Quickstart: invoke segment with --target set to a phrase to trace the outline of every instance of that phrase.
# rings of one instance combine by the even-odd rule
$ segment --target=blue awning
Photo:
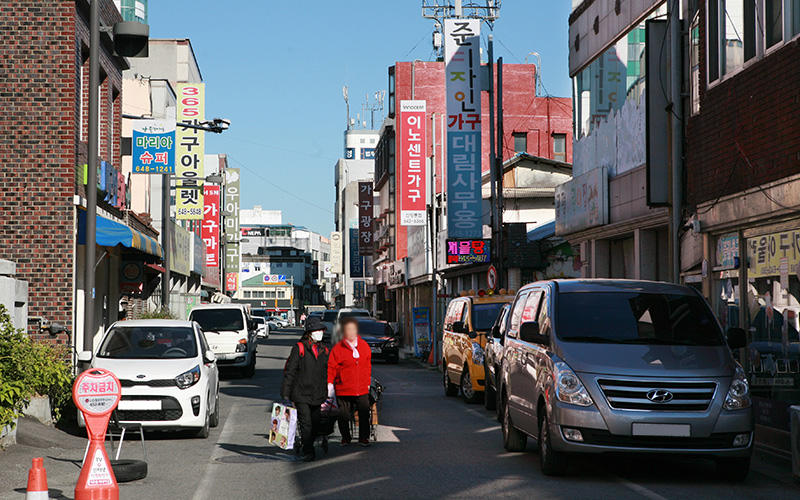
[[[112,247],[119,244],[128,248],[135,249],[151,255],[163,258],[163,249],[156,240],[140,232],[125,225],[98,215],[96,217],[96,243],[99,245]],[[78,244],[85,244],[86,211],[79,210]]]

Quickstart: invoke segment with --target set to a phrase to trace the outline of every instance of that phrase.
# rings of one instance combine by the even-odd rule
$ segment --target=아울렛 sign
[[[396,178],[398,196],[400,208],[400,224],[404,226],[424,226],[426,222],[426,204],[427,200],[426,183],[427,130],[426,123],[426,101],[416,100],[405,100],[400,102],[399,124],[399,144],[397,149],[398,163]]]
[[[491,261],[490,249],[491,245],[490,240],[478,239],[471,239],[469,240],[447,240],[446,245],[446,258],[448,264],[486,263]]]
[[[176,131],[176,160],[175,164],[176,186],[176,219],[181,220],[200,220],[204,219],[203,208],[204,153],[205,132],[199,130],[178,125]],[[178,83],[177,88],[177,122],[198,125],[204,118],[204,84]]]
[[[134,120],[132,135],[132,174],[173,174],[175,170],[175,139],[176,125],[174,120]]]

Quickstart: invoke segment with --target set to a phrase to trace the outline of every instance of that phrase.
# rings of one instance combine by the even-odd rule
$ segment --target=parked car
[[[372,359],[384,360],[388,363],[396,365],[399,361],[399,348],[400,340],[391,327],[387,322],[372,318],[358,317],[358,323],[359,333],[362,339],[370,346],[372,353]]]
[[[336,328],[336,322],[338,315],[338,310],[334,309],[328,309],[323,312],[322,319],[323,324],[326,326],[326,330],[323,336],[323,342],[333,345],[331,341],[332,341],[333,334]]]
[[[81,362],[90,363],[90,367],[108,369],[120,379],[122,397],[116,410],[121,423],[137,423],[148,429],[195,429],[198,437],[208,438],[210,427],[217,427],[220,417],[218,368],[213,354],[199,325],[195,322],[157,319],[115,322],[107,331],[96,352],[81,352],[78,357]],[[79,424],[86,425],[79,411]]]
[[[209,344],[217,359],[217,364],[222,368],[231,368],[240,369],[243,377],[252,377],[255,373],[257,345],[256,326],[243,304],[227,303],[225,304],[206,304],[195,307],[190,313],[189,320],[198,322],[203,330]]]
[[[571,453],[644,453],[693,455],[714,458],[721,477],[742,481],[748,473],[753,445],[754,419],[747,376],[730,351],[746,346],[745,330],[731,327],[725,336],[703,297],[693,289],[682,285],[639,281],[593,280],[560,280],[531,284],[518,291],[506,331],[500,381],[503,440],[506,451],[524,451],[528,435],[537,438],[542,472],[549,475],[564,473]]]
[[[255,322],[257,334],[257,338],[269,338],[270,329],[270,323],[266,321],[264,317],[257,316],[253,316],[252,319]]]
[[[448,306],[443,327],[443,379],[445,394],[449,396],[457,396],[460,390],[465,401],[469,403],[478,403],[483,396],[485,388],[484,359],[484,348],[488,332],[494,324],[504,304],[512,300],[511,294],[499,294],[487,295],[481,291],[473,295],[463,295],[452,300]]]
[[[267,320],[274,323],[278,325],[278,328],[286,328],[290,326],[290,322],[287,320],[283,318],[274,315],[272,316],[267,317]]]
[[[351,308],[348,307],[338,310],[334,327],[331,333],[331,341],[333,345],[341,341],[341,333],[339,327],[341,320],[347,317],[366,318],[372,317],[369,311],[365,309]]]
[[[497,406],[498,393],[497,388],[498,387],[497,380],[503,357],[503,352],[504,336],[508,318],[511,307],[511,303],[505,303],[502,308],[495,323],[490,330],[490,334],[486,336],[486,343],[484,347],[484,362],[485,384],[484,405],[487,410],[496,410]],[[499,412],[496,412],[498,420],[499,422]]]

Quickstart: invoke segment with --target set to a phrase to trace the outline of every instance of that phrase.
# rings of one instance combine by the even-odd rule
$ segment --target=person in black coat
[[[305,332],[301,340],[292,349],[286,363],[281,391],[281,395],[284,400],[291,400],[297,409],[298,417],[298,425],[301,437],[303,460],[309,461],[315,460],[314,441],[319,432],[321,419],[321,406],[327,398],[327,379],[328,349],[321,344],[323,334],[326,329],[325,324],[315,316],[307,319],[305,326]]]

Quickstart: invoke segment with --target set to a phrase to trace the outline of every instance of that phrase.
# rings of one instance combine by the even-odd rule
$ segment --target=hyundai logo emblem
[[[666,390],[660,389],[655,389],[650,391],[646,395],[647,399],[653,402],[658,403],[666,403],[671,401],[674,397],[672,393]]]
[[[135,377],[139,379],[143,379],[147,376],[143,374],[140,374]]]

